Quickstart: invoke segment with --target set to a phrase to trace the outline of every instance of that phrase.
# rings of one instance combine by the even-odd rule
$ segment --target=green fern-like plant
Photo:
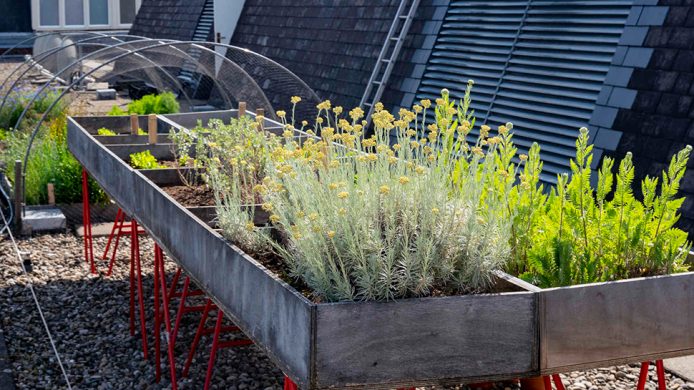
[[[595,189],[591,184],[592,145],[588,142],[588,129],[582,128],[576,143],[576,157],[570,161],[571,176],[561,174],[545,205],[538,203],[536,224],[527,224],[528,211],[523,208],[528,201],[520,197],[515,206],[517,211],[514,222],[514,231],[519,232],[515,239],[514,250],[523,269],[517,273],[523,278],[542,287],[552,287],[615,280],[633,277],[672,273],[687,270],[684,262],[691,246],[685,232],[675,227],[683,200],[677,194],[692,148],[688,146],[673,157],[667,170],[663,171],[661,179],[647,177],[641,182],[642,202],[635,197],[633,191],[635,169],[631,152],[620,161],[616,174],[612,171],[616,161],[606,156],[599,170]]]

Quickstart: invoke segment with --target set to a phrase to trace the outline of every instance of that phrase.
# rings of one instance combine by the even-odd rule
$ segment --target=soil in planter
[[[185,207],[206,206],[214,206],[215,204],[214,192],[207,186],[177,186],[163,187],[162,189],[179,203]]]

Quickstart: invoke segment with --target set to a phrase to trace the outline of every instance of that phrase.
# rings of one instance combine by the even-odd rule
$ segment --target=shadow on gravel
[[[19,241],[23,257],[32,259],[33,271],[28,277],[22,274],[19,263],[8,240],[0,240],[0,314],[15,383],[18,389],[48,389],[67,388],[27,284],[32,283],[71,383],[75,389],[170,389],[164,343],[162,343],[162,381],[158,384],[154,382],[153,293],[153,270],[151,240],[142,241],[143,280],[150,358],[146,362],[143,358],[138,321],[135,337],[129,334],[129,245],[121,245],[113,276],[107,278],[91,275],[83,257],[82,241],[72,234],[40,236]],[[280,389],[282,373],[257,347],[251,346],[222,350],[218,353],[213,380],[214,387],[221,389]],[[192,365],[190,376],[179,381],[179,389],[202,389],[210,350],[211,336],[204,336]],[[190,313],[184,316],[176,345],[177,367],[180,372],[200,318],[198,313]],[[105,247],[105,238],[95,238],[95,255]],[[175,270],[174,263],[167,262],[167,273],[171,276]],[[107,262],[99,262],[99,270],[105,271]],[[177,307],[178,300],[174,299],[173,306]]]

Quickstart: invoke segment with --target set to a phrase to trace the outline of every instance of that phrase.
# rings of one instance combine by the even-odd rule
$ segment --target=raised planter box
[[[172,170],[136,171],[123,161],[129,152],[147,145],[102,144],[93,134],[111,118],[69,118],[68,142],[70,150],[121,207],[137,219],[150,234],[258,345],[296,382],[304,389],[341,388],[390,388],[400,386],[459,383],[512,378],[694,354],[694,273],[541,290],[511,277],[501,275],[499,286],[514,286],[519,291],[484,295],[399,300],[395,302],[313,303],[223,238],[213,227],[214,211],[210,208],[183,208],[158,187],[179,183]],[[173,127],[189,128],[215,117],[226,122],[237,114],[233,110],[208,113],[178,114],[159,117],[160,130]],[[266,120],[265,128],[277,133],[282,130],[280,124]]]
[[[341,388],[389,388],[404,385],[444,384],[531,376],[539,373],[538,293],[525,291],[501,278],[498,284],[518,291],[494,294],[398,300],[394,302],[314,303],[226,240],[201,218],[203,211],[194,213],[178,204],[141,172],[133,169],[111,149],[118,146],[102,144],[92,135],[97,128],[109,126],[92,118],[70,118],[68,124],[68,144],[71,151],[109,195],[130,215],[136,218],[152,237],[200,286],[279,367],[304,389]]]
[[[543,373],[567,372],[582,369],[593,368],[694,354],[694,272],[671,275],[540,290],[540,362]]]

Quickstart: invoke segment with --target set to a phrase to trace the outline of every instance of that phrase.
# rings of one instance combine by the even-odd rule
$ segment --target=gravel
[[[5,237],[0,241],[0,313],[16,386],[20,389],[55,389],[66,388],[65,384],[27,286],[29,282],[33,284],[73,388],[105,389],[169,389],[168,368],[164,362],[161,384],[155,383],[153,357],[147,362],[143,358],[139,334],[132,338],[129,333],[128,298],[129,291],[128,272],[129,240],[119,248],[119,256],[112,277],[92,276],[83,258],[82,239],[70,234],[54,234],[25,239],[18,242],[24,257],[32,260],[33,272],[28,276],[23,275],[10,243]],[[253,390],[281,389],[282,373],[256,346],[220,350],[217,356],[212,389]],[[640,366],[634,365],[577,372],[562,376],[567,389],[635,389]],[[202,389],[209,355],[210,337],[204,337],[191,368],[190,378],[179,380],[179,389]],[[177,365],[180,372],[199,319],[198,315],[190,314],[184,317],[176,346]],[[144,286],[147,296],[148,327],[152,328],[152,242],[144,238],[141,242],[143,257]],[[694,384],[668,374],[668,389],[694,390]],[[105,238],[94,238],[95,255],[105,247]],[[656,389],[655,370],[651,367],[648,389]],[[176,266],[167,260],[167,273],[171,276]],[[518,389],[516,385],[499,385],[500,389]],[[99,262],[99,269],[106,270],[106,262]],[[150,354],[153,350],[153,341],[150,336]]]

